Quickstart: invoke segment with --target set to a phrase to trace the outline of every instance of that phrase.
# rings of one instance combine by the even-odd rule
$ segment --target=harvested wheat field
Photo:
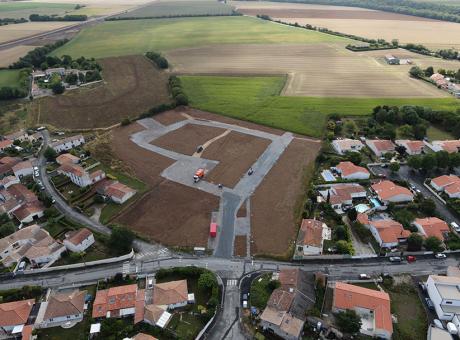
[[[188,124],[184,126],[158,138],[151,142],[153,145],[183,154],[188,155],[193,155],[196,151],[198,146],[203,144],[207,141],[212,139],[222,134],[226,130],[207,126]]]
[[[208,230],[211,217],[211,212],[218,209],[219,203],[219,198],[213,195],[176,183],[165,180],[151,189],[142,199],[137,202],[125,213],[117,218],[116,222],[128,226],[137,232],[151,240],[170,246],[192,247],[199,246],[207,246]]]
[[[219,161],[219,164],[206,175],[206,180],[216,184],[220,183],[229,188],[233,188],[238,183],[241,178],[266,149],[271,141],[267,139],[257,137],[233,131],[224,137],[215,141],[206,148],[202,154],[203,158]]]
[[[44,123],[59,127],[74,129],[80,129],[111,126],[118,123],[125,118],[135,118],[152,107],[170,101],[167,85],[168,75],[154,67],[152,63],[142,56],[127,56],[110,58],[99,60],[103,68],[102,74],[104,82],[93,88],[84,88],[68,91],[63,95],[48,97],[35,101],[34,108],[37,123]]]
[[[0,43],[1,43],[31,36],[56,29],[68,26],[75,25],[75,22],[27,22],[25,23],[0,26]]]
[[[24,56],[28,52],[33,49],[37,47],[36,46],[32,46],[20,45],[8,49],[2,50],[0,50],[0,66],[1,68],[5,68],[7,67],[14,62],[16,62],[19,58]]]
[[[390,67],[377,61],[375,57],[349,51],[344,48],[344,44],[332,44],[321,43],[305,45],[228,45],[199,47],[175,50],[167,53],[168,58],[174,66],[175,71],[182,74],[228,74],[249,75],[288,74],[288,80],[283,92],[286,96],[345,97],[413,98],[427,98],[448,97],[447,93],[427,84],[413,79],[408,76],[410,66],[402,67]],[[206,63],[201,62],[206,58]]]
[[[304,193],[304,189],[302,183],[306,183],[308,171],[313,164],[321,145],[319,141],[313,141],[302,139],[294,139],[264,179],[251,198],[251,231],[254,242],[251,246],[251,254],[256,255],[264,255],[287,256],[287,251],[292,245],[297,235],[300,209]]]
[[[453,47],[460,48],[460,24],[398,14],[359,8],[301,4],[235,1],[231,3],[241,12],[248,15],[266,14],[275,19],[287,22],[303,25],[310,24],[314,26],[327,28],[336,31],[376,39],[382,38],[388,41],[398,39],[403,43],[413,43],[422,44],[432,48],[448,48]]]

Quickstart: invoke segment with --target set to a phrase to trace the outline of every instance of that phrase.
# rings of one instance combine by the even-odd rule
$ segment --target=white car
[[[362,280],[368,280],[372,278],[367,274],[359,274],[359,279]]]
[[[437,253],[434,255],[436,259],[445,259],[447,257],[446,254],[441,253]]]

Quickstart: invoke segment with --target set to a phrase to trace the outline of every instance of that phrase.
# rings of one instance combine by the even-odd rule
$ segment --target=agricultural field
[[[119,123],[124,118],[134,118],[154,106],[170,101],[167,85],[168,75],[155,68],[152,63],[142,56],[111,58],[100,60],[102,68],[103,83],[97,85],[93,88],[85,88],[69,91],[63,95],[52,97],[48,97],[34,101],[33,112],[36,123],[44,123],[59,127],[74,129],[80,129],[110,126]]]
[[[141,54],[147,51],[164,51],[184,47],[229,44],[276,44],[282,42],[288,44],[312,44],[332,42],[342,42],[347,43],[349,40],[317,32],[303,30],[274,24],[270,22],[248,17],[203,17],[199,18],[190,18],[134,20],[110,21],[82,30],[75,39],[74,39],[51,54],[59,56],[67,54],[78,58],[82,53],[86,56],[98,58],[124,55]]]
[[[5,18],[13,18],[18,19],[23,18],[28,19],[31,14],[52,15],[57,15],[61,16],[75,9],[76,3],[73,4],[69,3],[58,3],[36,2],[14,1],[12,2],[0,2],[0,19]]]
[[[340,97],[293,97],[279,96],[284,86],[285,77],[241,77],[183,76],[181,78],[185,91],[189,97],[191,106],[207,111],[222,114],[227,116],[306,135],[316,137],[321,137],[328,114],[335,113],[349,116],[360,115],[368,115],[376,105],[413,105],[428,106],[440,110],[453,110],[458,108],[458,101],[454,98],[419,98],[415,99],[405,98],[362,98]]]
[[[208,16],[217,15],[230,15],[234,12],[232,6],[213,0],[181,0],[177,1],[159,0],[145,7],[126,13],[124,13],[118,16],[120,18],[136,18],[159,17],[187,16],[210,15]]]
[[[0,88],[3,87],[19,87],[20,85],[20,70],[10,70],[4,69],[6,70],[0,70]]]
[[[0,50],[0,66],[1,68],[5,68],[7,67],[14,62],[31,50],[37,47],[38,46],[32,46],[20,45],[8,49],[2,50]]]
[[[439,21],[430,19],[351,7],[343,7],[303,4],[233,1],[230,3],[241,12],[248,15],[265,14],[277,19],[287,22],[298,23],[302,25],[309,24],[341,32],[375,39],[382,38],[387,40],[398,39],[403,43],[413,43],[422,44],[432,48],[448,48],[453,47],[460,48],[460,24],[456,23]]]
[[[69,22],[27,22],[25,23],[8,25],[0,26],[0,43],[19,39],[42,33],[56,29],[72,25],[75,25],[75,23]]]
[[[427,98],[447,97],[450,95],[430,85],[410,78],[407,73],[412,65],[389,66],[383,60],[384,52],[370,54],[350,52],[338,44],[319,43],[306,45],[289,45],[281,44],[273,45],[257,44],[233,45],[197,47],[173,50],[167,53],[168,60],[173,64],[173,70],[180,74],[260,75],[275,74],[288,75],[288,81],[282,93],[286,96],[350,97]],[[450,64],[454,70],[457,62],[441,62],[437,66],[449,69]],[[382,58],[381,62],[376,61],[377,57]]]

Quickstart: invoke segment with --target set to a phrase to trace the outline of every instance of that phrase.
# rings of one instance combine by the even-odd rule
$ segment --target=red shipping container
[[[217,224],[215,223],[211,223],[210,226],[210,237],[216,237],[217,233]]]

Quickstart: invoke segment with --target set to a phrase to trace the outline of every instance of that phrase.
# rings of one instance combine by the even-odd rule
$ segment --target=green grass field
[[[0,88],[3,87],[19,87],[20,85],[20,70],[0,70]]]
[[[13,2],[0,2],[0,18],[24,18],[28,19],[31,14],[43,14],[50,15],[54,14],[61,15],[69,11],[71,11],[75,8],[75,4],[55,3],[22,2],[17,1]]]
[[[380,105],[413,105],[428,106],[438,110],[451,110],[459,107],[458,100],[453,98],[427,99],[352,98],[344,97],[340,98],[322,97],[292,97],[278,96],[285,83],[285,77],[225,77],[203,76],[180,76],[185,91],[189,97],[191,106],[204,110],[228,116],[290,131],[308,136],[321,137],[328,114],[337,113],[347,116],[369,115],[374,107]]]
[[[155,2],[145,7],[119,15],[120,18],[157,17],[177,16],[210,15],[227,15],[232,14],[233,10],[232,6],[212,0],[185,0],[180,1],[163,1]]]
[[[161,51],[185,47],[205,45],[239,43],[237,44],[274,43],[297,43],[301,44],[327,42],[348,41],[345,39],[313,31],[276,24],[271,22],[249,17],[201,17],[197,18],[158,19],[109,21],[83,30],[78,36],[60,48],[53,52],[53,55],[61,56],[67,54],[77,58],[82,55],[99,58],[114,56],[140,54],[150,50]]]

